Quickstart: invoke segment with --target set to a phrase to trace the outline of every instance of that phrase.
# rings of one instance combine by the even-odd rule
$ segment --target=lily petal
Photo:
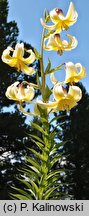
[[[13,49],[10,47],[6,47],[8,48],[4,50],[3,53],[2,57],[2,61],[12,67],[14,67],[15,66],[17,61],[16,58],[11,57],[10,54],[11,50],[13,53]]]
[[[15,100],[21,103],[25,101],[28,102],[30,102],[34,97],[35,92],[34,88],[30,86],[24,87],[22,82],[22,84],[18,83],[20,82],[15,82],[15,83],[8,87],[6,93],[6,97],[12,100]]]
[[[27,58],[23,58],[23,62],[26,64],[31,64],[35,61],[36,57],[33,51],[31,49],[26,51],[31,55]]]
[[[45,108],[49,108],[52,112],[64,111],[67,110],[65,111],[70,111],[72,108],[76,106],[78,101],[82,98],[82,92],[80,88],[76,86],[70,86],[68,92],[67,91],[62,85],[59,85],[59,83],[55,85],[53,89],[53,95],[55,100],[54,102],[50,102],[50,101],[46,103],[44,103],[41,101],[42,102],[38,101],[37,102],[38,104],[44,106]]]
[[[61,21],[64,17],[63,11],[61,9],[55,8],[51,11],[50,10],[49,16],[50,14],[50,18],[53,23],[58,24],[60,22],[62,22]],[[61,23],[59,24],[61,25]]]
[[[54,85],[58,83],[58,80],[55,78],[54,73],[54,72],[50,74],[50,79],[51,81]]]
[[[10,47],[6,47],[8,48],[3,51],[2,60],[3,62],[7,63],[8,61],[12,59],[12,57],[10,55],[10,51],[12,51],[14,50]],[[7,62],[5,62],[5,61],[6,61]]]
[[[4,63],[8,64],[9,66],[17,68],[18,72],[20,72],[22,70],[25,74],[30,75],[34,74],[35,72],[34,68],[26,66],[28,65],[26,64],[32,64],[35,60],[36,59],[35,55],[31,49],[26,51],[31,55],[27,58],[22,57],[24,56],[24,45],[22,42],[21,44],[17,43],[15,47],[15,50],[14,50],[10,47],[6,47],[8,48],[4,50],[2,55],[2,59]],[[13,54],[11,57],[10,52],[11,50],[13,53]]]
[[[76,48],[77,44],[78,46],[78,42],[76,38],[77,37],[75,37],[71,35],[68,34],[66,35],[69,39],[69,44],[67,41],[67,46],[64,42],[63,40],[62,42],[65,47],[66,51],[68,50],[68,51],[72,49]]]
[[[67,95],[67,92],[65,88],[64,90],[64,87],[58,83],[58,84],[55,85],[53,89],[53,95],[55,100],[58,101],[60,100]]]
[[[44,49],[48,51],[49,51],[53,50],[58,51],[58,47],[56,42],[53,36],[51,35],[50,37],[45,39],[44,42]],[[45,45],[46,41],[48,41],[47,44],[46,43]]]
[[[69,87],[68,96],[70,98],[74,98],[74,99],[77,103],[80,99],[81,101],[82,96],[82,92],[80,88],[77,86],[71,86]]]
[[[69,9],[65,18],[66,23],[65,21],[65,23],[69,26],[73,25],[77,20],[78,16],[78,14],[75,9],[74,5],[71,1],[70,4]]]
[[[23,43],[19,44],[21,43],[17,43],[15,47],[15,49],[13,53],[13,57],[17,58],[18,59],[22,59],[22,58],[24,54],[24,44]]]
[[[79,80],[86,77],[86,70],[80,63],[76,63],[78,64],[75,64],[75,67],[78,69],[80,69],[80,73],[79,71],[78,76]]]
[[[33,75],[35,73],[35,69],[33,67],[29,67],[22,62],[21,63],[21,71],[28,75]]]
[[[50,14],[50,20],[55,24],[50,26],[48,26],[41,18],[41,23],[45,29],[52,31],[55,30],[55,34],[59,33],[63,30],[66,30],[77,21],[78,15],[78,13],[76,11],[74,6],[72,2],[71,2],[69,6],[69,8],[66,16],[64,16],[63,11],[61,9],[55,8],[51,11],[50,10],[49,16]],[[54,32],[53,33],[54,35]]]
[[[32,100],[34,98],[35,92],[34,88],[33,87],[29,87],[29,85],[25,90],[26,99],[28,102]]]
[[[72,84],[74,82],[78,82],[83,78],[86,76],[86,70],[85,69],[80,63],[74,64],[72,62],[68,62],[67,64],[66,62],[66,67],[65,68],[66,74],[65,83],[71,83]]]
[[[49,26],[44,22],[42,18],[40,20],[42,25],[43,25],[44,28],[51,31],[55,29],[56,27],[56,25],[53,25]]]
[[[68,34],[67,35],[68,39],[69,37],[69,42],[65,40],[61,40],[60,35],[58,34],[54,34],[56,35],[50,35],[48,39],[47,37],[44,41],[44,49],[48,51],[54,50],[55,51],[56,51],[61,55],[63,51],[69,51],[73,49],[77,46],[78,42],[76,38],[75,37]]]
[[[7,90],[5,94],[7,98],[11,99],[11,101],[13,97],[13,100],[16,100],[16,97],[14,89],[19,85],[19,82],[18,81],[16,82],[7,88]]]

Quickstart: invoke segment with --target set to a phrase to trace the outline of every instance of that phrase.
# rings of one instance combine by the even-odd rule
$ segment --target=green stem
[[[42,152],[42,155],[45,159],[45,161],[42,161],[41,168],[42,166],[42,173],[39,184],[39,188],[38,199],[40,200],[44,199],[44,194],[45,186],[46,188],[48,184],[47,179],[47,175],[49,171],[48,167],[49,159],[50,149],[48,148],[49,144],[49,140],[47,135],[46,137],[44,134],[43,139],[45,144],[44,148]],[[41,89],[42,97],[43,102],[45,102],[44,99],[44,93],[45,89],[46,79],[44,71],[44,67],[43,54],[44,38],[45,33],[45,29],[43,29],[42,36],[41,46],[40,57],[41,55],[40,61],[41,75],[42,81],[42,85]],[[45,117],[47,121],[45,126],[45,122],[43,125],[43,127],[44,131],[48,133],[46,134],[49,134],[49,129],[48,116]]]
[[[43,51],[44,39],[45,29],[43,29],[42,36],[41,47],[40,56],[41,54],[40,63],[41,72],[42,84],[42,89],[41,87],[42,94],[42,98],[44,102],[44,96],[45,82],[45,77],[44,68],[43,55]]]
[[[45,187],[49,186],[48,185],[47,176],[49,172],[49,157],[51,145],[51,143],[49,139],[49,129],[50,131],[49,126],[49,124],[47,120],[46,124],[43,124],[44,128],[44,130],[48,135],[44,135],[43,138],[45,144],[44,148],[42,152],[43,157],[45,157],[45,161],[42,161],[41,168],[42,166],[42,174],[40,180],[39,186],[39,190],[38,199],[40,200],[44,200],[45,198],[44,193],[45,195]],[[45,118],[48,119],[48,118],[49,117]]]

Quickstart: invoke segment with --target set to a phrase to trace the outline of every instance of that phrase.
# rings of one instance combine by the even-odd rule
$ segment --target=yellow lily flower
[[[23,82],[21,85],[18,81],[16,82],[7,88],[6,95],[6,97],[12,100],[13,100],[17,101],[21,103],[24,102],[24,101],[29,102],[34,98],[35,92],[34,88],[28,85],[26,86],[28,87],[24,87]]]
[[[74,107],[76,106],[78,101],[82,98],[82,92],[80,88],[76,86],[69,86],[69,89],[67,93],[67,91],[62,85],[56,84],[53,89],[53,95],[55,100],[54,102],[44,103],[43,102],[44,107],[49,108],[54,110],[51,111],[55,112],[60,111],[69,111]],[[39,103],[40,105],[40,102]]]
[[[67,63],[65,63],[65,73],[66,71],[65,81],[63,82],[58,81],[55,76],[54,73],[51,73],[50,78],[51,81],[54,85],[58,83],[61,84],[65,83],[64,84],[70,83],[71,84],[79,82],[82,78],[86,77],[86,71],[84,67],[79,63],[73,64],[75,63],[69,62]]]
[[[35,73],[35,71],[33,67],[29,67],[26,65],[31,64],[35,61],[36,58],[35,55],[31,49],[26,51],[29,55],[30,53],[30,56],[26,58],[24,58],[24,45],[23,43],[19,44],[21,43],[17,43],[16,47],[15,45],[15,50],[14,50],[10,47],[6,47],[8,48],[4,50],[2,56],[2,61],[12,67],[18,68],[17,69],[19,73],[21,71],[28,75],[31,75]],[[10,52],[14,53],[13,54],[11,57]]]
[[[50,37],[45,39],[44,42],[44,49],[48,51],[49,51],[53,50],[58,52],[58,54],[62,55],[63,51],[69,51],[73,49],[77,46],[78,42],[76,38],[75,37],[68,34],[67,35],[68,39],[69,37],[69,42],[65,40],[61,40],[60,37],[60,35],[58,34],[54,35],[50,35]],[[48,40],[47,44],[45,44],[47,40]]]
[[[78,14],[75,9],[74,4],[71,2],[69,6],[69,8],[66,16],[64,16],[63,11],[60,9],[56,8],[54,9],[49,13],[50,19],[50,20],[55,24],[50,26],[45,23],[41,17],[41,23],[45,29],[49,30],[50,31],[55,31],[55,33],[59,33],[63,30],[66,30],[77,21]]]
[[[86,76],[86,70],[85,69],[80,63],[74,64],[71,62],[69,62],[64,65],[66,65],[65,68],[66,74],[65,83],[71,83],[72,84],[73,82],[77,82],[76,83],[80,81],[80,80]]]

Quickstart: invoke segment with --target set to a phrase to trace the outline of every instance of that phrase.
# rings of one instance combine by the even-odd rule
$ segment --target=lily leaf
[[[60,170],[55,170],[51,172],[47,175],[47,180],[53,176],[54,176],[59,173],[63,172],[63,170],[59,169]]]
[[[39,188],[38,190],[38,187],[35,182],[30,179],[29,180],[30,184],[31,183],[33,189],[34,187],[34,189],[36,196],[37,196]]]
[[[40,59],[41,57],[36,48],[34,48],[34,52],[37,59]]]
[[[35,167],[39,174],[40,170],[40,164],[36,161],[34,161],[36,160],[28,157],[27,158],[27,162],[31,164]]]
[[[41,143],[36,141],[33,139],[31,139],[33,143],[34,142],[41,150],[44,148],[43,144],[41,144]]]
[[[44,143],[42,139],[35,135],[30,134],[31,137],[37,140],[44,145]]]
[[[47,135],[48,135],[46,131],[42,130],[44,129],[38,125],[37,124],[32,122],[32,126],[42,133],[42,134]]]
[[[48,60],[48,64],[45,71],[45,74],[48,74],[50,70],[51,66],[51,62],[49,58]]]
[[[47,155],[43,156],[43,155],[37,152],[33,149],[30,148],[30,152],[31,150],[40,160],[47,161],[48,158]]]
[[[54,68],[50,70],[47,74],[50,74],[54,72],[62,69],[62,65],[63,66],[66,64],[64,63],[60,65],[59,66]]]
[[[49,196],[53,194],[52,193],[60,186],[56,186],[58,187],[51,188],[48,190],[47,191],[45,194],[44,199],[47,200],[51,197]]]
[[[18,199],[19,200],[29,200],[31,199],[23,195],[18,194],[14,194],[10,193],[11,197],[14,198]]]
[[[44,101],[48,101],[50,96],[52,93],[52,92],[48,86],[47,84],[44,90],[44,93],[43,98],[44,96]]]
[[[29,193],[24,191],[24,190],[18,188],[12,187],[10,188],[12,188],[20,193],[19,195],[24,196],[26,197],[24,198],[31,199],[29,200],[33,199]],[[16,194],[12,194],[15,195],[16,197]]]
[[[62,119],[62,118],[66,116],[64,115],[60,115],[58,116],[53,118],[49,123],[50,124],[53,122],[59,120],[57,119]]]
[[[49,13],[45,8],[44,13],[44,19],[46,23],[50,21],[50,18]]]

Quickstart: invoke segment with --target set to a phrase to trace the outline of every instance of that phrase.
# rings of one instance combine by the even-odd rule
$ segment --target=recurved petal
[[[29,67],[22,62],[21,63],[21,71],[26,74],[29,75],[31,75],[35,73],[35,71],[33,67]]]
[[[71,98],[75,99],[73,100],[77,102],[81,100],[82,96],[82,92],[80,88],[77,86],[71,86],[69,87],[68,96],[71,100]]]
[[[53,50],[58,51],[58,47],[56,42],[54,38],[55,37],[51,35],[50,37],[45,39],[44,42],[44,49],[48,51],[49,51]]]
[[[66,62],[66,69],[65,67],[66,73],[65,83],[70,83],[68,82],[72,83],[75,82],[79,82],[80,80],[86,76],[86,70],[85,69],[80,63],[74,64],[72,62],[68,62],[67,64]]]
[[[8,87],[5,94],[7,98],[14,100],[17,100],[16,95],[16,88],[19,83],[20,82],[15,82],[15,83]]]
[[[13,53],[13,57],[20,59],[22,59],[24,54],[24,44],[23,43],[19,44],[21,43],[17,43],[15,47],[15,49]]]
[[[62,44],[66,46],[66,50],[70,50],[76,48],[77,44],[78,46],[78,42],[76,38],[77,37],[75,37],[71,35],[67,34],[67,36],[69,39],[69,44],[68,42],[67,46],[64,44]]]
[[[30,49],[31,50],[27,50],[27,54],[28,53],[31,55],[27,58],[23,58],[23,62],[26,64],[31,64],[35,61],[36,57],[33,51]]]
[[[51,81],[54,85],[58,83],[58,80],[55,78],[54,73],[54,72],[50,74],[50,79]]]
[[[78,17],[78,13],[76,11],[73,3],[71,1],[67,14],[65,18],[66,22],[66,24],[70,25],[68,26],[74,25],[72,24],[76,22]]]
[[[12,51],[14,50],[10,47],[6,47],[8,48],[4,50],[2,54],[2,61],[6,63],[8,63],[11,59],[12,61],[12,57],[10,55],[10,51]]]
[[[32,87],[27,86],[27,88],[25,90],[25,98],[27,102],[28,100],[28,102],[32,100],[34,98],[35,92],[34,88]]]
[[[18,87],[18,92],[15,87],[15,93],[18,101],[22,101],[25,97],[25,93],[24,88],[22,84],[21,83]]]
[[[65,88],[64,90],[64,87],[58,83],[58,84],[55,85],[53,89],[53,94],[56,101],[59,101],[67,95],[67,92]]]
[[[17,60],[14,58],[8,56],[8,58],[4,58],[2,57],[3,62],[7,64],[12,67],[15,67],[17,63]]]
[[[76,63],[78,64],[75,64],[75,66],[77,69],[78,71],[79,69],[78,78],[79,80],[86,77],[86,70],[80,63]]]
[[[44,22],[42,18],[40,20],[43,27],[46,29],[51,31],[55,29],[56,27],[56,25],[53,25],[49,26]]]
[[[78,73],[77,69],[73,63],[71,62],[69,62],[65,64],[66,66],[65,67],[66,75],[65,79],[65,83],[70,83],[68,82],[72,83],[75,82],[75,78],[77,77]]]
[[[12,59],[6,62],[4,63],[6,63],[10,66],[13,67],[17,67],[17,59],[13,58]]]

